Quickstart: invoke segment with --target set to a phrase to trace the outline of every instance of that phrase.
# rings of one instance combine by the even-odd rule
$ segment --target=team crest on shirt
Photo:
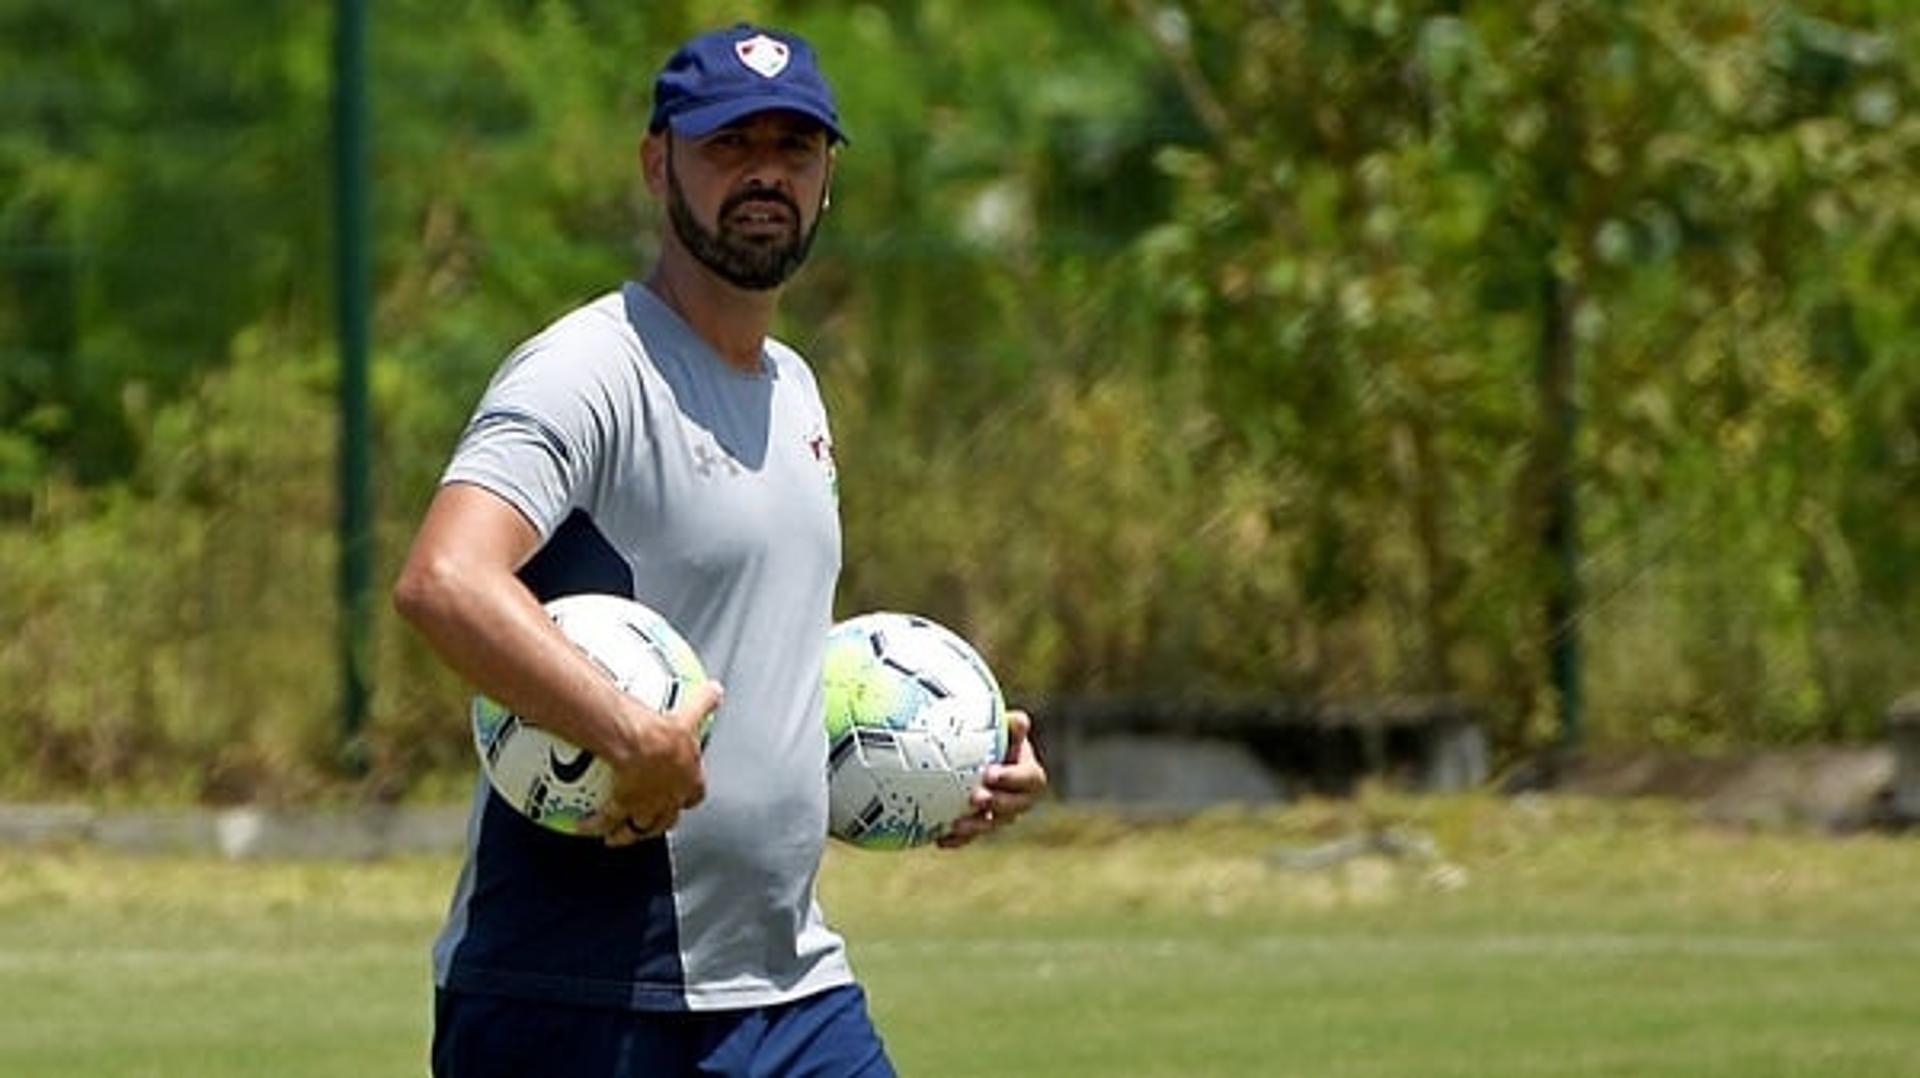
[[[823,425],[816,425],[812,433],[807,436],[805,440],[812,457],[828,482],[829,488],[837,501],[837,468],[834,457],[832,439]]]
[[[787,44],[763,34],[756,35],[735,43],[734,52],[741,63],[764,78],[772,79],[787,67],[790,59],[790,49]]]

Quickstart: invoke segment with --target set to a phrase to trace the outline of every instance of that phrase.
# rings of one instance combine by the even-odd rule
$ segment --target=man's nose
[[[743,185],[752,188],[772,187],[787,192],[791,189],[791,170],[785,157],[773,146],[763,145],[754,147],[746,163],[742,176]]]

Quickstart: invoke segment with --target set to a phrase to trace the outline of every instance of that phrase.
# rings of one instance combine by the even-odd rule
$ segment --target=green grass
[[[1414,1076],[1590,1075],[1862,1078],[1913,1074],[1920,1055],[1920,839],[1728,832],[1694,825],[1673,807],[1564,801],[1371,800],[1270,812],[1220,812],[1171,826],[1054,809],[1009,839],[958,854],[861,855],[836,850],[823,880],[824,902],[846,935],[895,1059],[909,1076],[1033,1075]],[[146,859],[77,850],[0,855],[0,1073],[9,1076],[364,1076],[423,1074],[428,1008],[425,955],[456,865],[425,857],[359,865],[234,864],[208,859]],[[1317,870],[1286,868],[1274,855],[1388,825],[1432,836],[1439,860],[1366,856]]]

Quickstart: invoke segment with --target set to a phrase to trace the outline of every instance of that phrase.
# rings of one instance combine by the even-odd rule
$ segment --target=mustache
[[[744,205],[757,202],[777,204],[785,208],[798,221],[801,217],[801,212],[797,202],[784,192],[769,188],[762,189],[758,188],[741,192],[730,197],[722,203],[718,216],[723,219]]]

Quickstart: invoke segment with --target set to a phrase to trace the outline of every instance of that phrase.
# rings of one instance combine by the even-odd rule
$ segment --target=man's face
[[[679,242],[702,264],[735,287],[758,291],[779,287],[804,262],[817,229],[831,172],[830,144],[826,131],[814,121],[790,112],[760,113],[696,139],[665,135],[663,183],[668,216]]]

